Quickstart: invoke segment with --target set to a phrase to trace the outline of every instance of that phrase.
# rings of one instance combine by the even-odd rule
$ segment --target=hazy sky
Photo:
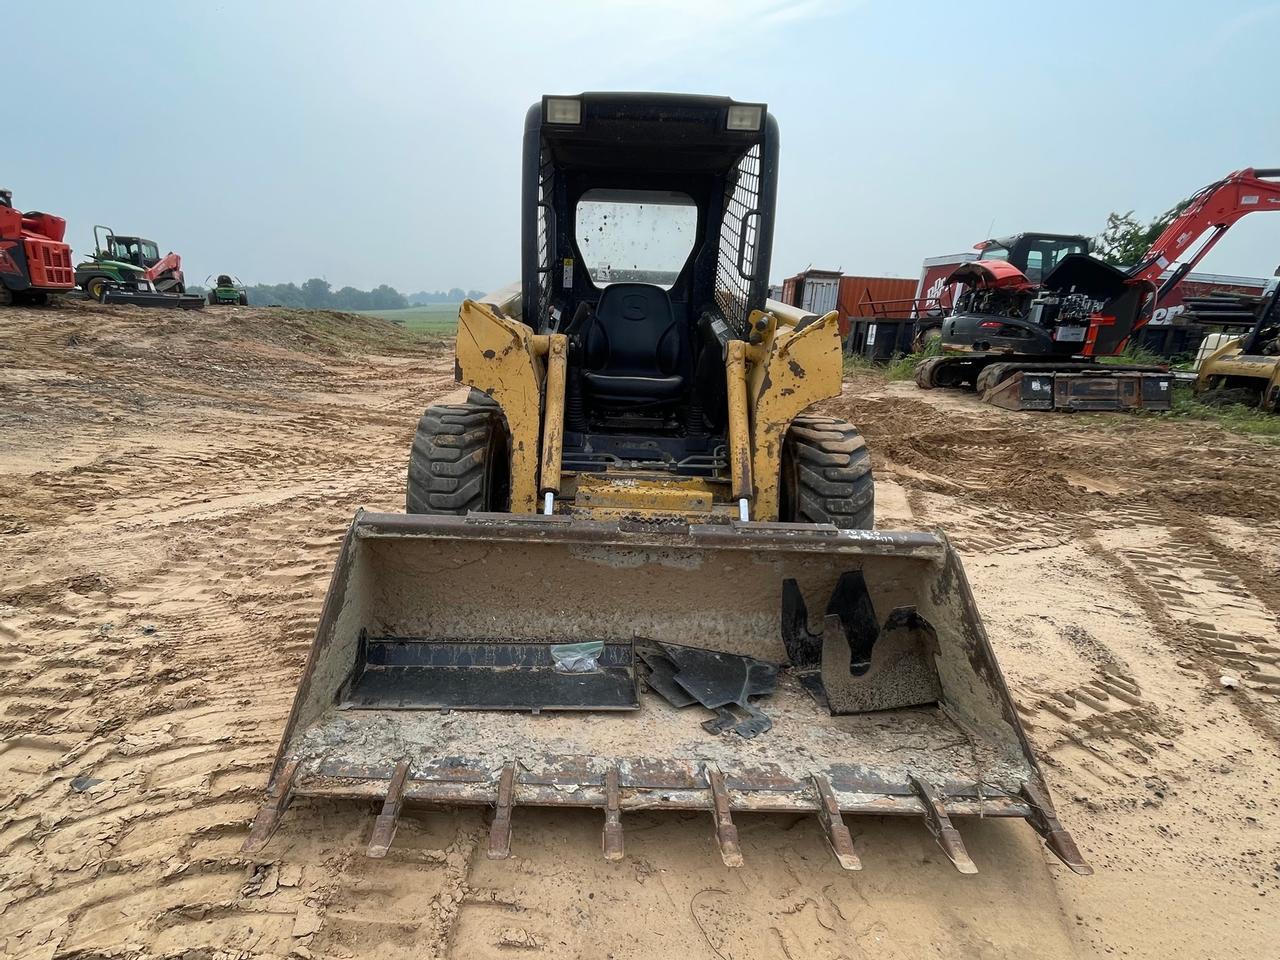
[[[1001,4],[816,0],[571,0],[567,2],[313,2],[127,3],[107,17],[71,1],[7,2],[3,12],[8,103],[1,177],[19,207],[63,214],[77,254],[89,250],[94,222],[145,235],[184,255],[189,280],[228,270],[252,283],[325,277],[336,286],[389,283],[406,292],[447,287],[493,288],[517,277],[520,144],[524,111],[542,94],[611,89],[699,92],[767,102],[781,125],[782,140],[774,280],[812,264],[856,273],[916,276],[922,257],[966,249],[983,237],[1025,230],[1096,233],[1112,209],[1152,218],[1201,185],[1243,166],[1280,166],[1280,80],[1274,67],[1280,3],[1216,2]],[[1240,223],[1200,268],[1209,272],[1269,275],[1280,261],[1280,217],[1259,214]]]

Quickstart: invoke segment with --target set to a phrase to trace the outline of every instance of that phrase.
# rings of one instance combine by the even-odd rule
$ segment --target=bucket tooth
[[[730,804],[723,774],[716,766],[708,765],[706,769],[707,779],[712,795],[717,845],[723,862],[727,867],[740,867],[744,863],[739,843],[737,828],[732,822]]]
[[[1021,792],[1031,811],[1028,822],[1042,837],[1048,849],[1076,874],[1084,876],[1093,875],[1093,870],[1083,857],[1070,833],[1059,822],[1047,792],[1040,785],[1028,782],[1023,784]]]
[[[818,795],[818,816],[823,826],[832,849],[841,867],[848,870],[862,870],[862,864],[854,850],[853,841],[848,827],[844,824],[836,798],[827,778],[819,774],[813,774],[812,780]]]
[[[616,767],[610,767],[606,774],[605,783],[605,820],[602,836],[602,846],[605,859],[609,861],[621,861],[624,856],[623,835],[621,823],[620,793],[618,771]]]
[[[487,854],[487,858],[493,860],[509,858],[512,829],[512,813],[514,802],[515,762],[507,762],[504,766],[497,786],[495,815],[491,826]]]
[[[979,871],[967,852],[959,833],[953,825],[935,788],[921,778],[911,775],[910,781],[924,809],[926,825],[942,850],[958,871],[964,874],[975,874]]]
[[[273,788],[255,817],[248,836],[240,849],[244,853],[257,853],[265,847],[277,829],[286,810],[293,797],[294,784],[300,764],[300,760],[292,757],[285,764]]]
[[[398,762],[390,781],[381,812],[376,818],[367,851],[367,856],[373,858],[381,858],[385,857],[393,841],[403,803],[405,788],[410,766],[408,759]]]

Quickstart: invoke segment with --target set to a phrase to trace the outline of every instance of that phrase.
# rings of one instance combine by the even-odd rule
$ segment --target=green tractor
[[[106,303],[129,303],[144,306],[199,308],[205,304],[202,297],[185,294],[185,285],[180,256],[170,253],[161,258],[156,242],[144,238],[119,236],[109,227],[94,225],[95,252],[75,267],[75,282],[90,298]]]
[[[246,287],[238,278],[227,274],[221,274],[217,276],[216,283],[209,287],[207,295],[207,301],[209,305],[235,305],[248,306],[248,299]],[[206,278],[207,284],[210,278]]]

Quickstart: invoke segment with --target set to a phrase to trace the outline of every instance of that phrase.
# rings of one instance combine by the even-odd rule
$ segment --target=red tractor
[[[72,290],[75,284],[70,246],[62,241],[65,231],[65,222],[61,217],[39,212],[23,213],[13,208],[11,191],[0,189],[0,306],[15,304],[39,305],[47,302],[48,294]]]

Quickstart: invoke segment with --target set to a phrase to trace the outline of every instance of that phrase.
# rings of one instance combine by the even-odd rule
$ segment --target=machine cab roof
[[[1066,257],[1073,254],[1088,254],[1090,247],[1090,239],[1080,235],[1065,235],[1041,233],[1022,233],[1000,238],[987,240],[977,245],[982,260],[999,260],[1008,262],[1020,271],[1033,283],[1039,283]]]

